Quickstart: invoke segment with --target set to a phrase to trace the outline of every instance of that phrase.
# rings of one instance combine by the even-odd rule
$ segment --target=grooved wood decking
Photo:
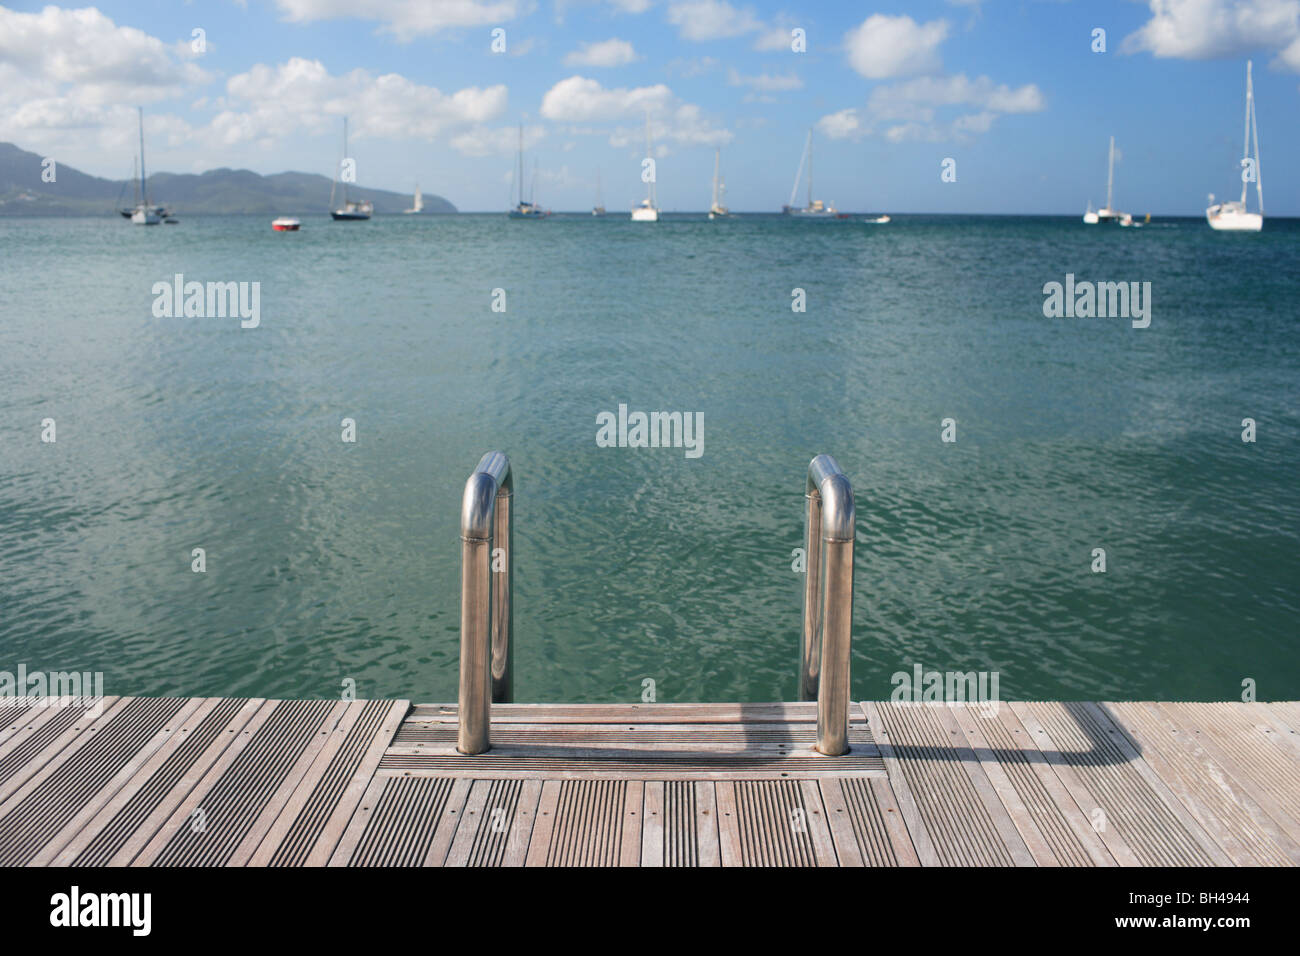
[[[1291,703],[1005,703],[998,705],[855,704],[847,756],[829,759],[816,753],[814,704],[495,705],[490,753],[472,758],[455,753],[456,707],[392,701],[349,702],[107,697],[100,707],[0,706],[0,865],[153,866],[892,866],[1295,865],[1300,863],[1300,709]]]

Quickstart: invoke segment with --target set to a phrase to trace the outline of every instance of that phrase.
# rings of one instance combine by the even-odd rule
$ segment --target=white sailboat
[[[782,209],[782,214],[803,218],[824,219],[847,218],[836,210],[833,204],[813,199],[813,178],[812,145],[813,132],[810,127],[789,201]],[[808,204],[802,208],[793,206],[802,174],[805,159],[808,167]]]
[[[373,204],[370,200],[354,201],[348,200],[347,189],[347,183],[337,172],[332,184],[330,202],[331,216],[336,221],[358,221],[369,220],[373,212]],[[348,158],[348,150],[347,117],[343,119],[343,159],[339,165],[339,170]],[[341,186],[343,205],[336,207],[334,201],[336,188]]]
[[[715,166],[712,183],[712,198],[708,218],[713,219],[730,217],[731,214],[727,207],[721,204],[721,197],[725,190],[725,185],[720,176],[719,170],[720,166],[720,149],[715,148]]]
[[[150,203],[147,192],[144,155],[143,120],[142,108],[138,108],[139,124],[140,157],[136,201],[132,208],[120,210],[123,217],[130,219],[133,224],[142,225],[157,225],[168,215],[164,207]]]
[[[1115,150],[1114,136],[1112,135],[1109,142],[1107,190],[1106,195],[1106,204],[1101,210],[1093,211],[1090,201],[1083,218],[1084,224],[1093,224],[1117,222],[1122,225],[1132,225],[1131,216],[1115,209],[1113,205],[1113,177]]]
[[[656,176],[652,175],[647,185],[647,196],[631,212],[631,221],[648,222],[657,222],[659,218],[659,210],[656,204]],[[646,157],[652,157],[650,125],[648,112],[646,118]]]
[[[1253,90],[1252,63],[1248,60],[1245,129],[1242,165],[1242,191],[1240,200],[1215,203],[1213,193],[1208,196],[1211,204],[1206,211],[1207,221],[1214,230],[1261,232],[1263,221],[1262,177],[1260,165],[1257,126]],[[1247,212],[1246,204],[1249,182],[1248,170],[1253,170],[1259,208],[1259,213]],[[1253,167],[1251,153],[1252,139],[1254,148]]]
[[[548,214],[532,201],[533,188],[530,187],[530,201],[524,202],[522,191],[523,165],[523,146],[522,123],[519,127],[518,165],[518,203],[508,214],[511,219],[543,219]],[[535,169],[532,186],[535,187],[536,175],[536,167]]]
[[[411,208],[404,210],[404,214],[417,214],[421,213],[424,207],[421,190],[417,182],[415,186],[413,201],[413,205]]]

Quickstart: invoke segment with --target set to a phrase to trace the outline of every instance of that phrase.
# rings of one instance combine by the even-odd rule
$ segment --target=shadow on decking
[[[1105,704],[1082,702],[1042,702],[1045,706],[1061,709],[1050,725],[1031,714],[1046,733],[1034,733],[1015,716],[1017,728],[1009,728],[1001,721],[1000,708],[1010,709],[1008,701],[995,704],[903,703],[877,703],[876,707],[886,725],[884,742],[877,736],[879,728],[869,723],[876,743],[900,760],[932,760],[1058,763],[1073,767],[1129,764],[1140,759],[1141,745],[1123,729],[1121,723]],[[964,707],[988,745],[971,744],[965,741],[948,746],[908,742],[908,736],[919,736],[916,719],[900,729],[900,715],[909,712],[939,712],[956,707]],[[931,734],[941,731],[956,739],[958,734],[939,719],[920,729]],[[1012,735],[1025,737],[1031,747],[1009,746]],[[983,715],[991,707],[997,708],[991,717]]]

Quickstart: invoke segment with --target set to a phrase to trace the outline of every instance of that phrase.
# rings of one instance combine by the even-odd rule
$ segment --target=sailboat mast
[[[645,134],[646,136],[646,155],[649,159],[651,152],[651,139],[649,115],[647,111],[646,116]],[[647,198],[653,205],[654,193],[654,177],[653,174],[647,185]]]
[[[808,185],[808,208],[812,208],[813,202],[813,135],[811,127],[808,133],[807,146],[809,178]]]
[[[1264,213],[1262,194],[1262,176],[1260,155],[1258,143],[1256,105],[1253,96],[1253,83],[1251,79],[1251,64],[1248,60],[1248,99],[1252,132],[1254,144],[1255,162],[1255,174],[1260,216]]]
[[[346,163],[348,156],[348,121],[345,115],[343,127],[343,162]],[[348,203],[347,194],[347,181],[345,177],[340,174],[342,189],[344,207],[346,208]]]
[[[519,126],[518,139],[518,181],[519,205],[523,204],[522,191],[523,161],[522,142],[522,122]]]
[[[1113,210],[1113,176],[1114,154],[1114,138],[1113,134],[1110,138],[1108,169],[1107,199],[1106,206],[1107,210]]]
[[[795,199],[799,182],[801,180],[803,167],[807,155],[808,145],[806,142],[805,150],[801,152],[800,162],[796,174],[796,178],[792,186],[788,207],[792,209],[794,206]]]
[[[1250,140],[1253,98],[1252,61],[1248,60],[1247,73],[1247,88],[1245,122],[1245,127],[1243,147],[1243,169],[1250,156]],[[1241,201],[1244,210],[1249,184],[1248,180],[1243,177]]]
[[[712,207],[717,207],[719,200],[718,182],[720,157],[720,149],[715,148],[715,166],[712,184]]]
[[[142,108],[138,107],[139,123],[140,157],[140,193],[145,206],[148,202],[145,183],[146,183],[143,130],[143,115]]]

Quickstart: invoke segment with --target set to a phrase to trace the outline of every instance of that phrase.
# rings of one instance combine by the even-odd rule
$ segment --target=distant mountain
[[[179,216],[190,214],[245,214],[300,215],[327,212],[332,181],[323,175],[289,172],[265,176],[250,171],[221,168],[198,174],[155,173],[147,178],[149,198]],[[62,163],[56,163],[56,182],[42,182],[42,157],[7,143],[0,143],[0,216],[111,215],[117,207],[133,205],[135,193],[130,181],[114,181],[88,175]],[[372,200],[376,214],[400,213],[411,205],[411,195],[349,186],[349,198]],[[423,195],[425,213],[454,213],[458,210],[446,199],[427,193]]]

